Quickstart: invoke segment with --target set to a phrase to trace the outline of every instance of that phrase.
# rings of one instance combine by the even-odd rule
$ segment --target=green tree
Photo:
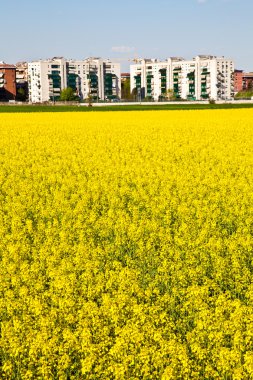
[[[86,99],[86,102],[88,102],[88,106],[91,107],[94,100],[94,98],[90,93]]]
[[[177,99],[176,97],[173,89],[168,89],[167,92],[166,96],[169,101],[177,100]]]
[[[74,91],[71,87],[68,87],[66,88],[61,91],[60,97],[60,101],[74,101],[78,100],[78,98]]]
[[[130,79],[126,79],[123,83],[122,81],[121,90],[121,98],[126,100],[130,100],[134,98],[133,97],[131,93],[130,86]]]
[[[248,83],[247,90],[252,91],[253,91],[253,80],[250,80]]]
[[[239,92],[235,95],[235,99],[251,99],[251,98],[253,95],[253,90],[244,90]]]
[[[135,88],[137,87],[133,88],[132,92],[131,96],[132,94],[133,99],[136,99],[137,95],[137,88]]]
[[[17,91],[16,98],[16,100],[21,101],[26,101],[26,97],[27,98],[25,89],[21,87],[21,89],[20,87]]]

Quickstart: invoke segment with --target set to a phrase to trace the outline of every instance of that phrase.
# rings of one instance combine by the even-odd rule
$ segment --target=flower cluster
[[[209,110],[203,111],[163,111],[44,114],[6,114],[1,116],[0,139],[0,313],[1,326],[0,347],[0,377],[5,380],[28,379],[92,380],[184,379],[253,379],[253,153],[253,110]]]

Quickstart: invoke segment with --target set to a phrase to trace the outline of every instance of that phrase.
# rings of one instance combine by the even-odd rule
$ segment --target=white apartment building
[[[41,102],[58,100],[61,92],[64,88],[71,87],[81,99],[86,99],[90,97],[93,101],[106,100],[110,100],[120,98],[121,94],[120,63],[114,63],[109,60],[104,60],[100,58],[88,58],[82,61],[74,60],[67,60],[63,58],[55,58],[48,60],[28,63],[28,72],[29,98],[30,102]]]
[[[173,93],[175,98],[189,100],[203,100],[207,99],[222,100],[229,100],[233,98],[234,94],[233,80],[234,64],[233,60],[207,55],[200,55],[189,61],[182,59],[184,58],[174,57],[170,58],[165,61],[160,61],[156,59],[140,59],[134,64],[130,66],[131,91],[135,92],[137,100],[148,98],[158,101],[166,98],[169,89]]]
[[[68,81],[67,86],[73,88],[75,77],[77,82],[77,93],[81,99],[85,99],[90,96],[94,101],[99,100],[106,100],[117,99],[121,97],[121,85],[120,64],[99,58],[90,57],[82,61],[71,60],[67,62]]]
[[[39,103],[51,100],[56,100],[59,98],[61,90],[66,88],[67,75],[66,70],[66,62],[64,58],[54,58],[50,60],[38,61],[28,63],[28,81],[29,97],[29,101],[33,103]]]

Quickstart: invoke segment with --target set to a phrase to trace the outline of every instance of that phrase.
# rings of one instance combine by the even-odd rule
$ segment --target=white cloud
[[[115,46],[110,49],[114,52],[123,53],[127,53],[132,52],[136,49],[134,47],[124,46]]]

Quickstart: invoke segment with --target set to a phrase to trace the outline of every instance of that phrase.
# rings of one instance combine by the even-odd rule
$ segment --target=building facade
[[[111,62],[110,60],[104,60],[100,58],[89,58],[81,61],[75,60],[68,60],[56,57],[51,60],[32,62],[28,64],[29,102],[39,102],[54,101],[59,99],[61,91],[68,87],[72,88],[80,100],[89,99],[93,101],[108,100],[108,101],[120,98],[121,94],[120,69],[120,64]]]
[[[45,102],[51,100],[53,101],[59,99],[60,95],[62,89],[66,88],[66,63],[65,59],[61,58],[54,58],[50,60],[38,61],[28,63],[28,81],[29,97],[29,101],[33,103],[38,103]]]
[[[165,61],[160,61],[156,59],[142,59],[130,66],[131,90],[135,95],[138,101],[145,98],[156,101],[166,99],[172,94],[173,99],[198,100],[205,100],[209,99],[220,100],[228,100],[233,98],[234,94],[234,64],[232,60],[208,55],[203,55],[193,58],[190,62],[180,57],[174,57],[170,58]]]
[[[17,99],[19,100],[23,100],[23,101],[28,99],[28,66],[27,62],[19,62],[15,64],[16,68],[16,81]]]
[[[235,70],[234,73],[234,81],[235,93],[242,91],[246,91],[249,90],[253,91],[253,72],[246,73],[242,70]]]
[[[4,101],[15,100],[16,96],[16,67],[13,65],[7,64],[3,62],[0,62],[0,101]]]
[[[253,88],[253,72],[248,72],[250,73],[243,73],[243,90],[251,90],[252,92]]]
[[[234,89],[235,93],[239,92],[243,90],[243,70],[235,70],[234,73]]]

